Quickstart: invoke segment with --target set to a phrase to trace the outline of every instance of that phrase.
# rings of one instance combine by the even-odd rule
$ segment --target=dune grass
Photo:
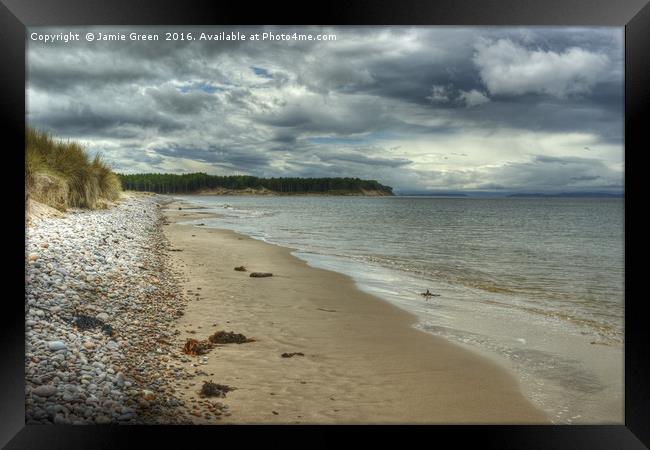
[[[26,197],[63,211],[70,207],[88,208],[93,209],[104,207],[106,202],[118,200],[122,189],[120,179],[102,159],[98,153],[92,161],[82,146],[75,142],[64,142],[53,138],[46,132],[28,128],[26,134],[25,185]]]

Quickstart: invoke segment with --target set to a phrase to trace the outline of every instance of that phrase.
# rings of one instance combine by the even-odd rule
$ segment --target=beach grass
[[[103,160],[100,154],[91,159],[85,149],[77,142],[67,142],[55,139],[47,132],[30,128],[26,129],[25,183],[25,200],[31,199],[62,211],[72,207],[95,209],[103,207],[109,202],[117,200],[122,189],[120,179]]]

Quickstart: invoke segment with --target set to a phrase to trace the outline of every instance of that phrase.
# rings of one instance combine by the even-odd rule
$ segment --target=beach
[[[259,241],[234,232],[202,226],[200,221],[216,216],[184,202],[158,195],[128,194],[117,204],[103,211],[72,210],[64,214],[35,213],[26,231],[26,423],[85,424],[297,424],[550,424],[548,416],[526,399],[514,374],[484,356],[414,327],[417,317],[373,295],[359,290],[352,278],[342,273],[315,268],[291,254],[291,249]],[[183,352],[188,340],[206,341],[218,331],[243,334],[250,342],[209,345],[204,354],[194,355]],[[228,388],[214,396],[201,396],[202,385],[209,381]],[[268,277],[250,277],[253,272],[273,273]]]
[[[258,241],[233,232],[178,223],[211,215],[185,209],[193,206],[181,203],[169,203],[162,210],[169,222],[162,228],[171,246],[171,267],[181,274],[181,288],[189,298],[184,314],[176,323],[177,348],[187,339],[205,340],[217,330],[241,333],[254,342],[219,345],[204,355],[195,357],[197,375],[179,383],[176,390],[187,405],[196,405],[191,421],[202,424],[215,423],[214,417],[202,413],[205,403],[196,393],[202,382],[211,381],[234,388],[219,401],[229,406],[229,415],[221,417],[218,423],[348,423],[533,424],[549,423],[549,419],[524,397],[514,376],[489,360],[440,338],[413,328],[414,316],[356,288],[352,279],[342,274],[315,268],[292,256],[289,249]],[[271,272],[274,276],[265,278],[250,277],[250,272]],[[235,271],[237,266],[245,266],[247,272]],[[282,357],[283,353],[299,353],[291,357]]]

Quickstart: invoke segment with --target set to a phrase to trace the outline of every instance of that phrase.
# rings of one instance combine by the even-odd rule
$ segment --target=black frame
[[[9,198],[11,220],[6,224],[12,235],[5,241],[12,244],[10,259],[18,260],[6,269],[7,278],[16,288],[16,295],[5,296],[3,306],[11,306],[11,311],[0,312],[0,444],[9,449],[72,449],[129,448],[142,445],[180,448],[195,447],[198,440],[209,439],[208,444],[221,445],[224,438],[236,438],[239,445],[252,440],[259,431],[267,439],[279,438],[278,432],[289,431],[281,441],[284,445],[292,440],[310,448],[314,443],[340,443],[332,433],[342,430],[368,431],[367,436],[382,439],[394,431],[407,431],[410,442],[417,436],[430,445],[447,438],[454,447],[469,443],[489,448],[564,449],[640,449],[650,447],[650,336],[643,312],[644,297],[632,297],[634,283],[632,255],[640,251],[629,244],[634,222],[627,218],[631,200],[637,197],[638,168],[634,161],[644,148],[648,127],[647,111],[650,104],[650,5],[647,0],[493,0],[441,0],[426,3],[416,0],[337,1],[296,5],[267,2],[254,5],[244,1],[214,2],[188,0],[178,3],[172,0],[120,1],[95,0],[0,0],[0,117],[5,156],[12,156],[11,168],[4,175],[11,185]],[[24,189],[24,180],[19,169],[24,162],[19,149],[24,148],[25,106],[25,26],[136,25],[296,24],[300,23],[355,25],[498,25],[625,26],[625,234],[626,277],[625,290],[625,426],[461,426],[337,427],[300,426],[297,431],[308,431],[316,435],[308,441],[295,439],[296,427],[274,426],[241,427],[133,426],[24,426],[24,311],[19,297],[25,293],[19,286],[24,273],[19,261],[24,258],[24,225],[22,221],[24,206],[14,189]]]

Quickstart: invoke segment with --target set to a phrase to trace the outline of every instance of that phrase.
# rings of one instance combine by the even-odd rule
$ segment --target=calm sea
[[[219,219],[199,220],[208,226],[233,230],[262,240],[296,249],[294,254],[314,266],[346,273],[355,279],[359,287],[417,315],[417,327],[426,332],[442,336],[510,368],[517,377],[525,394],[556,423],[619,423],[623,421],[624,203],[623,199],[507,198],[339,197],[218,197],[179,197],[220,214]],[[419,294],[428,289],[439,296],[427,299]]]

